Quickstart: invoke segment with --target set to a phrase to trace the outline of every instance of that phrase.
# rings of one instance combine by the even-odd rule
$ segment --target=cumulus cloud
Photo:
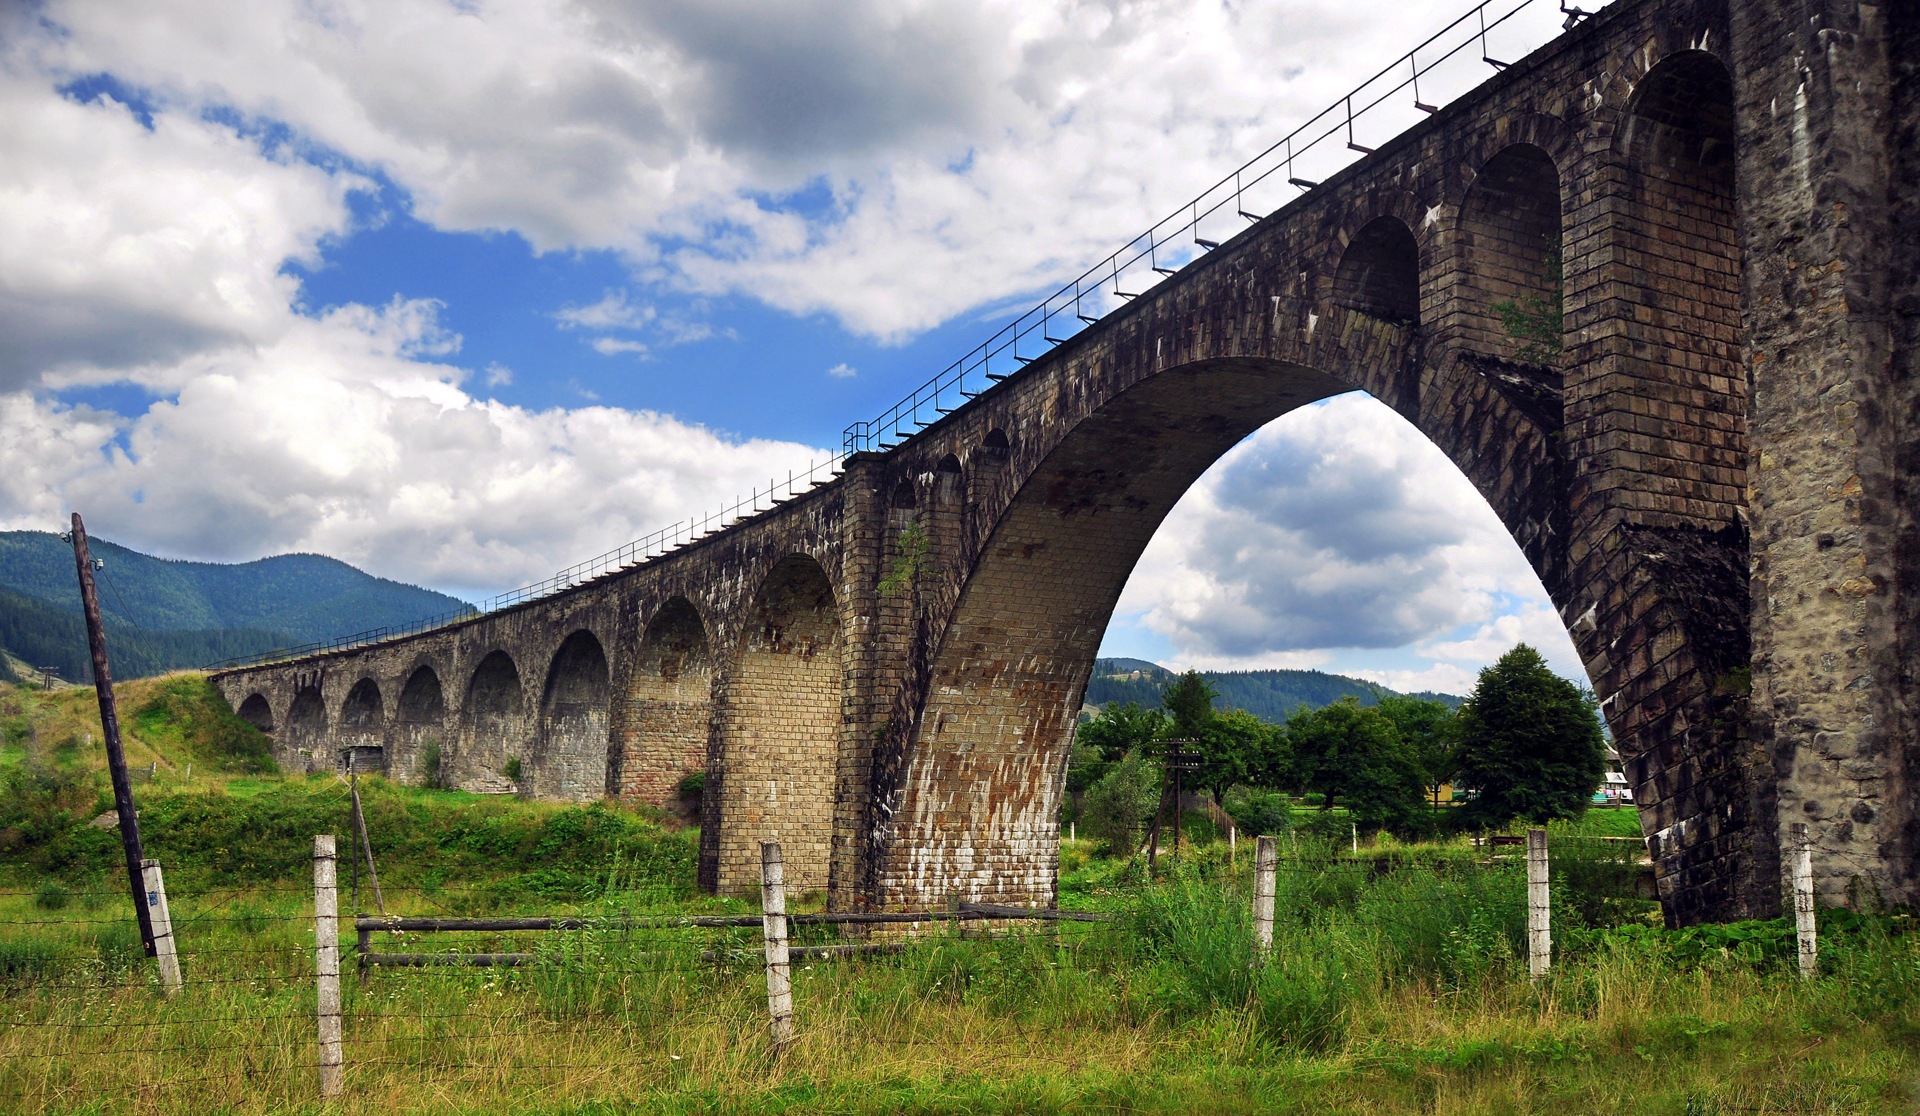
[[[857,369],[845,362],[840,362],[827,369],[826,375],[831,378],[842,379],[855,378],[858,374]]]
[[[614,248],[652,279],[704,292],[744,293],[795,313],[827,312],[855,331],[893,339],[1066,277],[1331,101],[1450,16],[1383,0],[1301,0],[1285,5],[1233,5],[1194,0],[896,5],[873,0],[722,0],[700,4],[598,0],[382,0],[212,0],[184,7],[111,0],[48,0],[43,15],[63,33],[41,47],[48,65],[72,74],[112,73],[149,91],[168,116],[217,109],[288,126],[317,145],[384,172],[408,192],[417,215],[445,229],[518,231],[539,249]],[[1483,64],[1464,54],[1457,74],[1427,77],[1422,94],[1441,99],[1489,76]],[[1557,24],[1546,8],[1511,24],[1507,55],[1547,40]],[[1268,209],[1293,196],[1277,179],[1247,207]],[[1382,125],[1384,137],[1419,118],[1409,99]]]
[[[1471,684],[1471,672],[1524,638],[1547,653],[1561,670],[1579,675],[1578,660],[1541,585],[1489,506],[1442,453],[1389,408],[1357,392],[1301,409],[1270,424],[1221,459],[1177,505],[1142,557],[1117,606],[1178,648],[1183,664],[1215,668],[1322,667],[1337,649],[1403,649],[1440,663],[1375,674],[1394,687],[1452,689]]]
[[[0,397],[0,417],[10,433],[0,454],[0,524],[47,529],[57,522],[64,503],[84,508],[98,533],[156,551],[232,560],[294,549],[324,552],[393,576],[440,586],[482,591],[543,576],[564,560],[577,559],[721,500],[822,450],[771,440],[732,441],[664,415],[602,407],[535,411],[475,398],[460,388],[461,370],[410,356],[422,337],[438,336],[429,304],[399,303],[376,312],[360,308],[296,322],[264,349],[236,348],[196,358],[197,372],[175,395],[128,424],[36,401],[22,392]],[[123,444],[101,452],[117,432]]]

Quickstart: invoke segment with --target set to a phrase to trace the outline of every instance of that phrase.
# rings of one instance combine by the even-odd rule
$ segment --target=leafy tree
[[[1412,751],[1423,773],[1433,803],[1437,809],[1440,787],[1453,779],[1457,765],[1458,730],[1454,711],[1441,702],[1397,695],[1381,698],[1377,708],[1392,723],[1403,741]]]
[[[1355,823],[1365,830],[1384,828],[1402,832],[1420,828],[1426,776],[1412,750],[1400,737],[1392,722],[1375,707],[1363,707],[1350,697],[1315,711],[1301,710],[1288,720],[1285,730],[1295,758],[1298,783],[1306,793],[1321,795],[1323,809],[1330,809],[1337,801],[1346,806]]]
[[[1285,784],[1291,773],[1292,757],[1284,728],[1264,721],[1250,713],[1235,708],[1216,713],[1198,736],[1202,762],[1192,781],[1195,786],[1209,790],[1217,803],[1223,803],[1226,793],[1238,785],[1270,787]]]
[[[1182,738],[1198,741],[1203,737],[1215,716],[1213,705],[1218,696],[1216,688],[1196,671],[1189,670],[1168,684],[1162,695],[1162,705],[1171,721],[1174,733]]]
[[[1106,707],[1100,715],[1077,725],[1075,740],[1096,750],[1100,757],[1108,763],[1117,762],[1128,753],[1145,747],[1166,735],[1170,727],[1169,719],[1159,709],[1146,709],[1130,702]]]
[[[1160,804],[1161,776],[1160,766],[1138,751],[1132,751],[1115,763],[1086,791],[1082,820],[1089,835],[1106,842],[1113,853],[1127,855],[1137,848],[1146,824]]]
[[[1481,672],[1475,688],[1459,712],[1458,782],[1479,793],[1464,806],[1463,820],[1476,827],[1501,827],[1519,818],[1534,824],[1583,814],[1604,774],[1605,746],[1592,696],[1551,671],[1537,651],[1521,643]]]

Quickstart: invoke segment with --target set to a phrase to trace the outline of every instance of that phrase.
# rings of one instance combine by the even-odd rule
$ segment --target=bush
[[[42,884],[35,893],[34,900],[35,906],[41,910],[54,911],[65,909],[72,902],[72,893],[64,884],[55,880],[49,880]]]
[[[1128,855],[1136,848],[1146,823],[1152,816],[1160,802],[1160,774],[1158,766],[1136,751],[1128,754],[1086,792],[1083,808],[1085,827],[1089,835],[1104,842],[1118,855]]]
[[[1284,834],[1291,829],[1292,817],[1288,799],[1279,793],[1260,791],[1238,790],[1229,795],[1224,807],[1240,832],[1249,836]]]
[[[520,782],[523,769],[522,760],[518,757],[511,757],[506,761],[501,773],[509,780],[516,784]]]
[[[698,799],[704,792],[706,780],[706,771],[698,770],[689,773],[682,778],[677,786],[676,795],[682,799]]]

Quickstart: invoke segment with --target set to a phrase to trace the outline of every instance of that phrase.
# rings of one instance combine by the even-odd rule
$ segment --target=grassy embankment
[[[1920,1064],[1920,946],[1904,919],[1827,915],[1820,979],[1799,981],[1783,923],[1670,933],[1650,924],[1615,854],[1566,830],[1555,835],[1558,959],[1549,979],[1531,986],[1521,964],[1524,881],[1518,862],[1482,863],[1460,846],[1377,849],[1355,861],[1339,846],[1283,843],[1277,950],[1267,966],[1251,965],[1246,848],[1231,869],[1219,844],[1186,852],[1173,880],[1145,886],[1139,870],[1078,842],[1062,851],[1062,905],[1110,910],[1117,921],[988,941],[933,934],[899,955],[796,967],[799,1040],[778,1062],[767,1057],[756,932],[590,930],[574,934],[383,940],[380,949],[540,949],[551,963],[519,970],[386,970],[346,987],[347,1111],[1157,1111],[1829,1113],[1913,1112]],[[201,772],[246,765],[246,738],[188,682],[174,682],[173,711],[133,730],[169,770],[196,754],[193,784],[139,786],[147,843],[167,862],[190,988],[170,1001],[157,996],[130,929],[129,904],[111,876],[118,847],[85,824],[101,804],[56,776],[89,766],[54,724],[85,730],[83,712],[0,707],[9,788],[0,845],[0,1109],[30,1112],[314,1111],[310,890],[306,855],[311,832],[346,831],[344,789],[335,780]],[[575,911],[605,914],[751,908],[691,888],[691,836],[622,809],[552,807],[398,788],[363,781],[390,908],[409,911]]]

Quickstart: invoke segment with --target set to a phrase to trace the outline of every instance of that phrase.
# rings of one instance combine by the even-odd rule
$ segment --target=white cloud
[[[238,347],[196,358],[199,373],[125,429],[125,450],[101,451],[115,428],[101,417],[39,403],[22,393],[0,396],[0,417],[10,433],[0,453],[0,521],[9,527],[50,527],[68,505],[82,508],[97,533],[155,551],[231,560],[290,550],[322,551],[389,576],[440,586],[487,591],[525,581],[745,491],[754,481],[826,452],[783,441],[732,441],[667,416],[602,407],[535,411],[471,397],[457,386],[458,370],[410,358],[414,337],[434,334],[428,306],[397,304],[377,313],[361,309],[294,323],[276,343],[259,349]]]
[[[828,377],[839,379],[849,379],[857,376],[857,369],[844,362],[840,362],[829,368],[826,373]]]
[[[569,306],[555,312],[554,316],[564,328],[613,329],[639,329],[651,323],[659,314],[652,305],[635,305],[629,302],[627,291],[623,290],[607,290],[599,302],[579,307]]]
[[[1571,643],[1540,583],[1490,507],[1444,454],[1389,408],[1356,392],[1296,411],[1270,424],[1223,457],[1180,501],[1150,543],[1122,594],[1117,610],[1173,644],[1179,665],[1208,669],[1339,668],[1340,652],[1400,650],[1426,664],[1360,672],[1397,689],[1465,690],[1477,670],[1523,639],[1542,651],[1562,673],[1583,677]]]
[[[750,296],[795,313],[827,312],[862,333],[897,339],[966,311],[1067,277],[1341,95],[1454,14],[1382,0],[1298,0],[1286,5],[1227,5],[1198,0],[884,5],[877,0],[722,0],[701,4],[556,0],[447,4],[438,0],[211,0],[185,7],[120,0],[51,0],[43,15],[65,33],[40,47],[50,63],[74,74],[109,72],[151,90],[173,117],[216,106],[274,122],[389,175],[410,193],[417,214],[444,229],[517,230],[542,251],[580,247],[619,250],[650,280]],[[1474,51],[1421,86],[1430,101],[1491,76]],[[1516,21],[1518,40],[1537,45],[1557,29],[1556,12],[1543,5]],[[1294,193],[1276,180],[1246,207],[1270,209]],[[1380,138],[1421,118],[1406,97]]]
[[[593,339],[590,344],[593,349],[603,355],[609,356],[622,355],[646,355],[649,351],[649,346],[642,342],[610,337],[599,337]]]

